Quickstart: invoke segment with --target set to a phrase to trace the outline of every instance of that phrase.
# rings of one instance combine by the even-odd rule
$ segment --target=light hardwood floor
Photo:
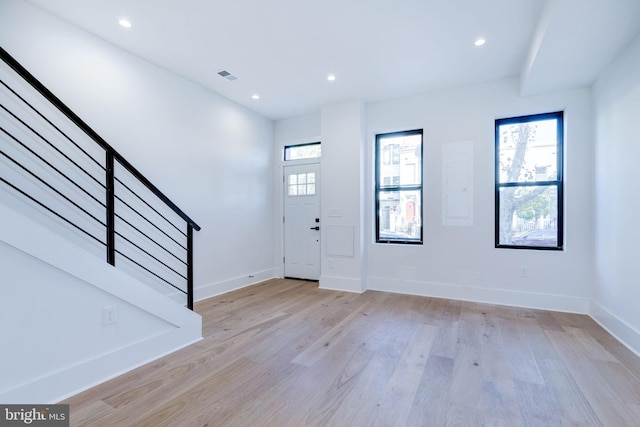
[[[360,295],[318,289],[316,283],[292,280],[273,280],[195,304],[196,311],[202,315],[204,340],[69,399],[72,425],[85,426],[367,426],[640,426],[640,360],[587,316],[368,291]]]

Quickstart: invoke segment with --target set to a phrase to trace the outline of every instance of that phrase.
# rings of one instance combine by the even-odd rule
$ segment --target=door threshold
[[[320,281],[318,280],[310,279],[285,276],[284,279],[299,280],[303,281],[312,282],[318,283]]]

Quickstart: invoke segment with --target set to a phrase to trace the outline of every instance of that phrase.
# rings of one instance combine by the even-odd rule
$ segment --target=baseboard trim
[[[361,279],[356,279],[343,277],[333,276],[321,276],[319,280],[319,288],[322,289],[339,291],[357,293],[363,293],[365,290]]]
[[[272,279],[277,277],[275,273],[275,268],[272,268],[252,273],[220,282],[212,283],[197,287],[194,291],[194,301],[200,301],[232,291],[241,289],[264,281]]]
[[[177,328],[171,331],[77,364],[68,368],[51,373],[44,377],[41,377],[0,394],[0,401],[7,403],[13,403],[22,404],[36,402],[47,404],[57,403],[123,374],[202,340],[202,336],[195,336],[189,331],[183,328]]]
[[[540,309],[571,313],[588,314],[589,310],[589,299],[571,296],[517,291],[432,282],[413,281],[379,277],[367,277],[368,290],[372,290],[396,293],[474,302],[536,309]]]
[[[595,321],[617,340],[636,355],[640,358],[640,331],[639,331],[612,313],[597,302],[592,300],[590,305],[589,316]]]

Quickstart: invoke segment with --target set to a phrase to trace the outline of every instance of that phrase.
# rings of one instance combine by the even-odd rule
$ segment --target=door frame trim
[[[320,141],[322,145],[322,138],[320,134],[303,137],[299,137],[280,139],[276,138],[274,145],[273,156],[274,165],[272,178],[273,180],[273,191],[272,195],[275,205],[274,210],[276,211],[273,219],[274,235],[273,265],[275,277],[284,277],[284,264],[282,260],[284,256],[284,228],[283,224],[284,210],[284,191],[283,187],[284,167],[287,165],[292,165],[319,162],[322,166],[322,157],[318,158],[284,161],[284,147],[292,145],[302,145]]]

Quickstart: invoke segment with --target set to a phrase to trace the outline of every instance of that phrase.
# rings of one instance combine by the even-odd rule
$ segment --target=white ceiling
[[[640,33],[640,0],[273,0],[27,0],[32,3],[124,49],[194,81],[264,116],[275,120],[318,111],[321,105],[344,100],[360,99],[367,102],[388,99],[520,75],[523,94],[527,95],[586,86]],[[223,68],[238,76],[239,80],[231,82],[215,74]],[[130,19],[134,27],[125,30],[116,23],[122,16]],[[487,39],[486,46],[476,47],[472,44],[478,36]],[[326,80],[330,72],[338,77],[333,83]],[[259,100],[252,100],[253,93],[261,95]]]

